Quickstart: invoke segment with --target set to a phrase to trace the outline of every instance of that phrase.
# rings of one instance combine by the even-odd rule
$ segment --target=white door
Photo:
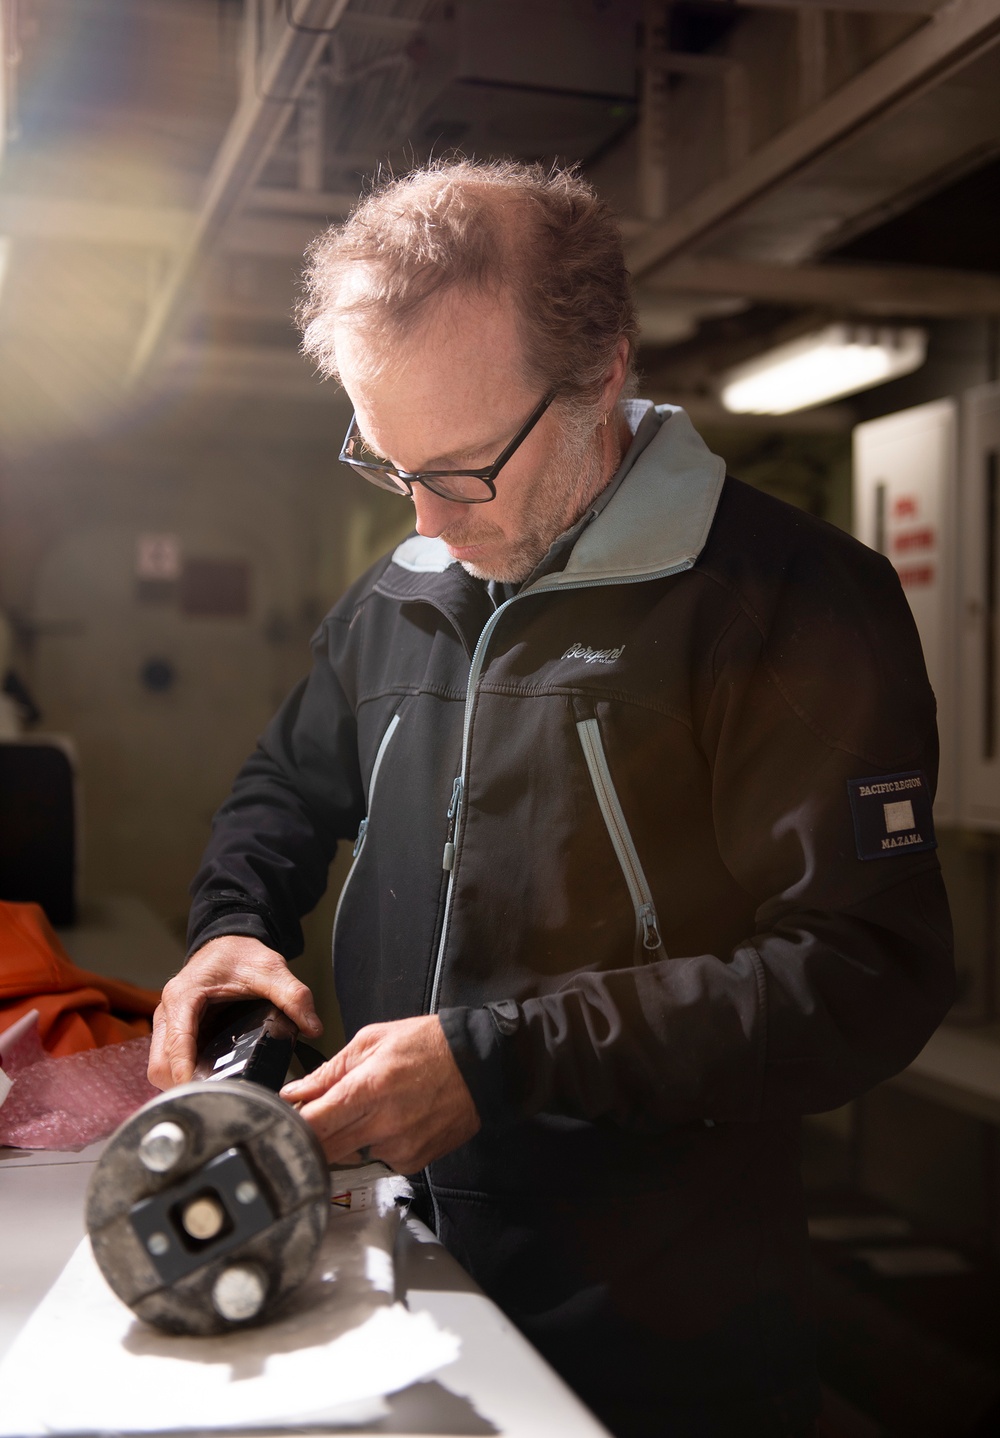
[[[973,828],[1000,830],[1000,558],[1000,386],[993,384],[968,391],[963,399],[961,553],[960,589],[962,609],[961,644],[962,676],[961,701],[961,815],[964,823]]]
[[[948,398],[861,424],[854,431],[854,532],[859,539],[887,557],[895,567],[911,607],[921,639],[929,677],[937,699],[942,763],[934,815],[940,824],[958,821],[957,726],[958,653],[955,641],[955,543],[957,491],[956,401]]]

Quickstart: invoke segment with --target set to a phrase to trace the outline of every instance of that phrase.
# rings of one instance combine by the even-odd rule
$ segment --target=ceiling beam
[[[190,243],[199,219],[195,211],[166,207],[127,205],[18,193],[0,194],[0,232],[15,241],[78,243],[142,248],[155,251],[180,252]],[[245,208],[232,215],[218,236],[219,248],[231,253],[293,259],[301,257],[307,244],[326,222],[345,217],[357,200],[358,194],[318,193],[310,197],[299,191],[253,190]]]
[[[410,17],[394,16],[386,16],[361,12],[349,11],[344,17],[345,28],[361,34],[373,36],[383,39],[405,41],[423,28],[427,22],[423,16]]]
[[[324,227],[324,218],[319,215],[274,213],[270,214],[242,212],[231,220],[219,239],[219,248],[228,253],[278,259],[283,258],[297,262],[301,260],[307,246]]]
[[[178,250],[188,241],[194,228],[194,212],[177,208],[113,204],[99,201],[59,198],[51,196],[8,192],[0,194],[0,231],[14,240],[51,241],[133,246],[157,250]]]
[[[1000,40],[1000,0],[954,0],[920,28],[842,86],[824,102],[773,137],[724,178],[710,184],[668,219],[652,226],[629,247],[629,264],[635,278],[645,278],[667,261],[709,238],[732,218],[841,141],[910,100]]]
[[[831,10],[860,12],[872,14],[882,13],[933,14],[948,0],[736,0],[736,3],[746,8],[766,8],[813,11]]]
[[[339,390],[335,384],[318,379],[309,362],[294,351],[247,345],[174,343],[165,348],[161,378],[164,385],[186,390],[195,385],[200,394],[263,395],[323,404],[331,411],[338,402]],[[652,399],[683,406],[697,425],[714,425],[771,431],[838,432],[849,429],[857,419],[849,405],[828,405],[813,410],[778,416],[734,415],[724,409],[716,396],[706,393],[686,393],[652,376],[648,387]]]
[[[345,217],[358,202],[360,191],[360,185],[358,191],[330,192],[289,188],[257,187],[248,195],[245,208],[250,211],[299,215],[333,219]]]
[[[294,350],[265,346],[174,342],[164,347],[162,370],[158,377],[163,386],[185,389],[196,387],[200,393],[255,394],[323,403],[330,406],[337,394],[337,386],[320,380],[313,371],[311,364]]]
[[[691,258],[680,260],[649,277],[643,286],[644,292],[733,296],[757,302],[834,308],[842,311],[884,316],[957,317],[1000,315],[1000,275],[915,266],[854,264],[809,265],[793,267],[715,258]]]
[[[133,382],[143,375],[157,352],[178,311],[186,287],[200,259],[257,178],[292,116],[294,107],[327,42],[327,35],[338,25],[349,0],[303,0],[296,8],[296,26],[279,22],[278,33],[261,61],[257,83],[248,89],[234,115],[207,177],[204,200],[189,238],[178,251],[163,284],[153,299],[129,366],[128,376]]]
[[[917,266],[850,264],[789,266],[702,257],[682,258],[650,275],[640,288],[647,295],[730,296],[758,302],[833,307],[880,315],[957,316],[1000,314],[1000,276]],[[0,196],[0,232],[15,241],[81,243],[178,251],[189,241],[197,219],[193,212],[167,207],[144,207],[8,193]],[[357,195],[331,193],[308,196],[296,191],[254,190],[245,211],[232,218],[218,240],[225,254],[297,259],[325,221],[343,217],[357,200]]]

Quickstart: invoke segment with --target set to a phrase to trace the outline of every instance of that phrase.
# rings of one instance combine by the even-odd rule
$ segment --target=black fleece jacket
[[[663,408],[658,432],[558,571],[538,578],[501,607],[434,542],[413,538],[352,587],[316,635],[313,671],[278,714],[223,805],[194,892],[192,947],[220,933],[252,933],[291,958],[301,949],[299,919],[320,897],[336,842],[360,836],[334,931],[335,978],[348,1035],[367,1023],[436,1010],[483,1119],[481,1134],[425,1174],[423,1192],[442,1237],[592,1405],[622,1432],[654,1432],[667,1404],[676,1433],[795,1433],[815,1409],[815,1388],[804,1321],[806,1263],[795,1142],[799,1115],[841,1105],[911,1061],[952,1001],[950,925],[929,816],[937,765],[934,707],[909,609],[889,563],[837,530],[729,479],[679,412]]]

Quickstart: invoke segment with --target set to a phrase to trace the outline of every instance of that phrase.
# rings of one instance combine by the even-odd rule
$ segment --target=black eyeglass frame
[[[544,396],[523,425],[492,465],[480,469],[458,470],[435,470],[416,472],[401,471],[387,461],[364,461],[351,457],[348,447],[361,438],[355,413],[352,417],[339,457],[341,462],[348,465],[378,487],[412,498],[414,485],[421,484],[440,497],[455,503],[472,504],[488,502],[496,498],[495,481],[501,470],[528,436],[556,397],[556,391],[551,391]],[[449,478],[473,478],[482,482],[490,492],[481,496],[457,496],[436,487],[434,481]],[[383,482],[377,475],[386,476]]]

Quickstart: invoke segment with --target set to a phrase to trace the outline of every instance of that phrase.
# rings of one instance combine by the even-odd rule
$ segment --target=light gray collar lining
[[[660,427],[641,451],[606,506],[582,532],[563,570],[545,575],[525,588],[533,590],[592,582],[638,579],[692,567],[700,554],[711,528],[725,477],[725,462],[710,451],[683,410],[670,404],[655,407]],[[442,540],[413,535],[402,542],[393,553],[392,562],[412,573],[442,573],[454,562]]]
[[[591,582],[636,579],[692,567],[703,549],[715,515],[726,472],[724,461],[710,451],[681,408],[665,405],[655,409],[661,420],[659,430],[640,453],[623,483],[602,511],[580,536],[564,569],[539,579],[532,589]]]

